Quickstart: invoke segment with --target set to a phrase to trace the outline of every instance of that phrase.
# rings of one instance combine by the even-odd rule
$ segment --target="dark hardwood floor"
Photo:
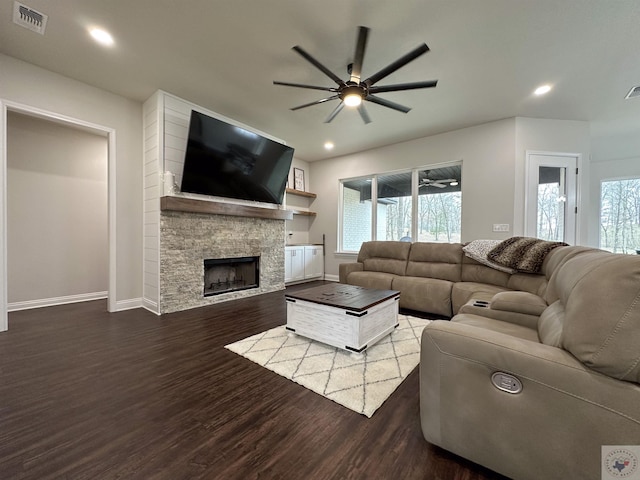
[[[343,479],[436,479],[483,480],[503,477],[427,443],[422,436],[419,420],[418,368],[414,371],[370,419],[349,410],[222,348],[227,344],[286,322],[284,291],[158,317],[142,309],[109,314],[104,300],[10,313],[8,332],[0,333],[0,479]]]

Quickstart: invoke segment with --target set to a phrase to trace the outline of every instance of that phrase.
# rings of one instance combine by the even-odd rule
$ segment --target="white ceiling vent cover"
[[[16,24],[43,35],[45,30],[46,25],[48,18],[48,16],[14,0],[13,21]]]
[[[628,99],[636,97],[640,97],[640,86],[636,86],[632,88],[626,96],[625,98]]]

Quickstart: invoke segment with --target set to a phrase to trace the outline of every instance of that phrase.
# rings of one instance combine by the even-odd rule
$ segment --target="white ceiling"
[[[623,99],[631,88],[640,84],[640,0],[123,0],[22,0],[26,5],[49,16],[44,37],[12,23],[13,0],[0,0],[0,52],[141,102],[159,88],[282,139],[296,148],[296,157],[309,161],[355,152],[508,117],[518,116],[591,121],[594,137],[640,131],[640,98]],[[438,79],[437,88],[383,94],[379,96],[413,108],[407,115],[367,102],[372,124],[364,125],[357,112],[345,108],[331,124],[322,123],[336,105],[335,101],[292,112],[289,108],[328,96],[325,92],[272,85],[273,80],[335,87],[334,83],[290,48],[298,44],[339,76],[347,79],[346,66],[352,59],[359,24],[371,28],[363,69],[365,77],[374,73],[425,41],[432,50],[381,81],[378,85]],[[108,29],[115,38],[115,46],[107,49],[93,42],[85,31],[92,24]],[[544,97],[534,97],[531,92],[542,83],[550,83],[554,89]],[[331,153],[322,148],[327,139],[337,145]]]

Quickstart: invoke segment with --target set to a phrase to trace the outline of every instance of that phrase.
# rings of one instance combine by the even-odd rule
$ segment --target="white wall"
[[[557,120],[517,117],[516,120],[514,198],[514,227],[513,232],[524,233],[526,152],[530,150],[560,153],[571,153],[580,155],[582,160],[578,182],[578,191],[579,199],[576,244],[590,245],[587,234],[589,218],[586,201],[589,197],[590,129],[588,122],[579,121]]]
[[[337,254],[337,228],[339,185],[340,179],[428,165],[459,161],[463,161],[462,174],[462,242],[477,239],[503,239],[524,233],[524,166],[526,150],[535,150],[578,153],[589,159],[589,125],[585,122],[564,121],[520,118],[510,118],[455,131],[310,164],[312,176],[311,187],[318,195],[313,208],[319,213],[311,228],[311,237],[326,233],[327,243],[326,272],[328,276],[337,275],[339,263],[353,261],[353,256]],[[494,223],[511,224],[510,232],[498,233],[491,231]]]
[[[456,131],[419,139],[332,159],[310,163],[311,175],[311,188],[318,196],[313,205],[318,215],[311,228],[311,237],[319,237],[326,233],[326,271],[329,276],[337,275],[339,263],[352,260],[349,256],[337,254],[337,226],[339,191],[339,179],[410,168],[420,166],[462,161],[462,196],[463,200],[462,223],[462,242],[478,238],[489,238],[504,239],[513,233],[492,233],[492,223],[511,223],[514,215],[512,200],[514,195],[514,183],[515,119],[506,119]]]
[[[30,116],[9,112],[7,128],[7,223],[8,265],[8,303],[13,304],[48,299],[52,302],[73,296],[100,298],[108,289],[107,161],[107,138],[84,131]]]
[[[117,290],[114,297],[118,303],[141,298],[142,271],[142,105],[138,103],[4,55],[0,55],[0,98],[114,129],[116,133],[115,147],[117,160],[116,171],[116,274]]]

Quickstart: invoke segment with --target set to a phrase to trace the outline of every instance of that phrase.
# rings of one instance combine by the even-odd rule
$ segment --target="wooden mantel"
[[[173,196],[164,196],[160,198],[161,204],[161,211],[173,211],[234,216],[283,220],[291,220],[293,217],[293,212],[286,210],[274,209],[220,202]]]

